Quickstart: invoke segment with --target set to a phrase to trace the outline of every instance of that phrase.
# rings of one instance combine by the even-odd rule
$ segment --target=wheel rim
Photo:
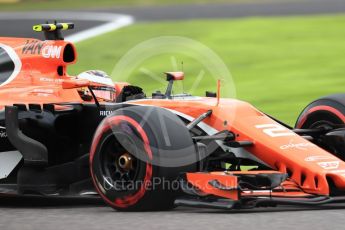
[[[122,191],[128,190],[125,186],[131,185],[129,184],[138,180],[138,176],[140,169],[140,165],[133,151],[137,151],[136,146],[131,137],[125,134],[121,133],[117,133],[108,136],[105,143],[103,153],[101,157],[102,171],[103,176],[106,178],[108,185],[112,186],[116,186],[116,189]],[[123,143],[130,143],[125,146],[131,146],[131,149],[124,148],[117,138],[121,138],[124,142],[120,141]]]
[[[341,121],[333,118],[333,119],[326,120],[326,119],[314,122],[310,126],[311,129],[322,129],[331,130],[336,125],[342,123]],[[339,151],[339,149],[335,148],[331,145],[328,144],[323,141],[319,141],[318,145],[324,149],[328,151],[341,158],[344,153],[343,151]]]

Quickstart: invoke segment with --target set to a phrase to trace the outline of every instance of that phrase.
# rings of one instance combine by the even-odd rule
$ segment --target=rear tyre
[[[174,114],[164,109],[160,108],[145,106],[133,106],[115,111],[112,115],[106,118],[99,126],[94,137],[90,154],[90,161],[91,173],[94,184],[99,193],[108,204],[117,210],[124,211],[138,211],[167,210],[174,207],[174,201],[179,191],[177,179],[180,173],[197,171],[197,162],[198,162],[196,149],[190,134],[182,121]]]

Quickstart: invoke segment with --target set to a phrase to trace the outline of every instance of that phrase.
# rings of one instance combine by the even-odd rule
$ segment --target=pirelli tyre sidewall
[[[325,121],[326,122],[330,122],[334,124],[345,124],[345,94],[335,94],[318,99],[308,105],[302,112],[299,116],[295,125],[295,128],[313,128],[319,122]]]
[[[337,94],[321,98],[315,101],[310,104],[303,110],[298,119],[296,123],[295,127],[299,129],[329,128],[333,129],[335,125],[341,125],[345,124],[345,94]],[[335,131],[326,134],[326,135],[316,138],[314,141],[317,145],[328,151],[341,159],[345,160],[345,143],[341,140],[343,139],[338,137],[339,133]]]
[[[95,186],[100,195],[109,205],[118,210],[125,211],[136,211],[167,210],[174,207],[174,200],[180,191],[176,183],[180,174],[184,172],[192,172],[196,171],[198,162],[196,150],[189,132],[182,122],[176,115],[165,109],[147,106],[132,106],[115,111],[102,122],[95,133],[90,153],[90,165],[92,178]],[[126,151],[134,153],[135,163],[135,172],[128,177],[133,186],[124,187],[122,182],[120,190],[114,182],[113,187],[104,179],[110,175],[104,170],[106,162],[104,159],[107,155],[111,154],[109,149],[113,149],[116,153],[116,146],[111,146],[114,142],[119,143],[118,139],[128,141],[131,147],[126,147]],[[165,158],[167,148],[173,152],[178,152],[178,155],[183,154],[195,159],[193,163],[168,167],[163,166],[159,164],[159,158]],[[165,134],[173,138],[172,143],[167,147],[163,140]],[[158,121],[158,116],[162,114],[169,119],[164,120],[164,130]],[[150,113],[145,119],[143,123],[143,118],[149,109]]]

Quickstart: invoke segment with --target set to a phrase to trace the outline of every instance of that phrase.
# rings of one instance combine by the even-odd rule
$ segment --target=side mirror
[[[70,79],[68,80],[64,80],[62,83],[62,88],[65,89],[70,89],[86,87],[90,86],[90,82],[88,80],[80,79],[81,80],[74,79]]]
[[[169,82],[167,88],[167,89],[164,96],[166,97],[164,98],[169,98],[170,100],[172,92],[173,82],[177,80],[183,80],[184,78],[184,72],[165,72],[165,73],[167,77],[167,81]]]
[[[174,80],[172,81],[179,80],[183,80],[184,78],[184,72],[165,72],[165,73],[167,77],[167,81],[169,81]]]

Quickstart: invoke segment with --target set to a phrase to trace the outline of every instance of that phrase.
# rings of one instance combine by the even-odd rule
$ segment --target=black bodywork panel
[[[115,104],[100,104],[99,106],[92,104],[67,103],[57,105],[65,109],[54,110],[54,104],[46,104],[42,106],[37,104],[25,105],[14,105],[11,107],[16,109],[18,113],[16,117],[19,131],[27,138],[20,140],[14,141],[13,136],[7,134],[6,130],[5,111],[0,113],[0,125],[2,134],[0,137],[0,152],[10,151],[20,149],[20,145],[28,146],[23,141],[33,140],[39,143],[47,149],[47,161],[42,164],[36,162],[32,164],[32,153],[23,154],[23,159],[7,178],[0,180],[0,193],[26,194],[55,195],[77,195],[95,193],[91,180],[89,169],[89,151],[95,131],[102,120],[113,111],[130,105],[121,103]],[[6,118],[8,127],[16,127],[13,122]],[[17,149],[13,146],[19,146]]]

